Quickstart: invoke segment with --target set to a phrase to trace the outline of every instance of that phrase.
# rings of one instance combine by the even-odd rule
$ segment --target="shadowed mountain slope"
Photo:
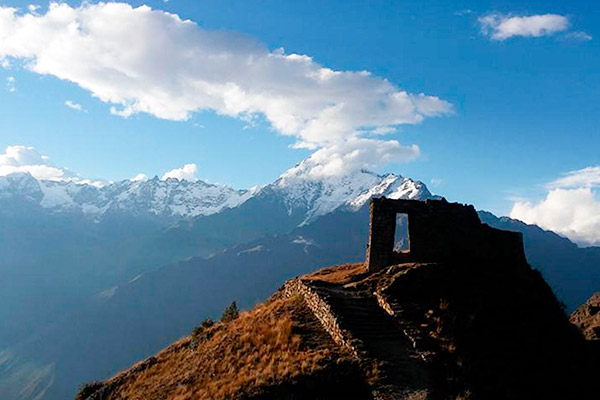
[[[540,271],[556,293],[559,299],[565,303],[568,310],[573,310],[583,303],[595,292],[600,288],[600,247],[589,247],[581,248],[569,240],[553,232],[544,230],[537,226],[528,224],[506,217],[497,217],[487,212],[478,212],[482,221],[496,228],[511,231],[521,232],[523,236],[524,247],[527,258],[532,267]]]
[[[217,317],[222,309],[234,298],[242,308],[249,308],[264,300],[289,278],[304,274],[323,266],[346,262],[357,262],[363,259],[368,238],[368,206],[357,210],[338,211],[318,218],[314,222],[295,229],[291,233],[266,237],[227,250],[207,259],[197,258],[163,267],[155,271],[143,274],[133,281],[116,286],[96,297],[93,302],[79,312],[65,316],[49,329],[44,330],[18,350],[23,358],[42,367],[53,363],[53,384],[46,392],[46,399],[62,399],[73,396],[79,383],[106,377],[142,358],[151,354],[188,333],[204,317]],[[523,232],[528,261],[539,268],[555,290],[567,286],[576,289],[576,283],[568,279],[561,282],[559,272],[568,275],[570,270],[579,268],[580,254],[595,249],[580,249],[567,240],[547,231],[512,220],[495,218],[487,221],[495,227],[505,223],[509,229]],[[592,273],[600,263],[589,258],[588,268]],[[563,245],[568,252],[561,256],[562,248],[556,242]],[[575,304],[572,299],[568,303],[571,309]],[[584,298],[590,295],[574,293]],[[552,268],[556,268],[558,273],[552,274]],[[548,274],[545,264],[552,261],[548,267]],[[251,200],[244,205],[251,205]]]
[[[441,256],[438,261],[409,260],[372,272],[361,263],[328,268],[289,281],[265,304],[243,314],[239,319],[200,330],[200,341],[198,331],[155,356],[104,382],[85,387],[78,399],[98,400],[119,399],[235,399],[258,398],[310,399],[314,398],[399,399],[595,399],[589,385],[579,385],[594,376],[598,353],[591,351],[579,330],[570,323],[560,304],[540,274],[527,264],[517,236],[473,222],[458,228],[469,239],[479,240],[480,230],[493,242],[483,244],[503,249],[503,257],[487,256],[476,249],[460,258]],[[311,329],[297,323],[312,320]],[[353,395],[348,398],[347,387],[353,387]],[[329,377],[327,385],[322,379],[323,374]],[[338,382],[333,393],[331,382]]]

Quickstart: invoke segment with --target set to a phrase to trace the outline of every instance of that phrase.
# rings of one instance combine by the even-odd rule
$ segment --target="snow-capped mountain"
[[[170,217],[192,217],[217,213],[224,209],[238,206],[254,194],[253,190],[236,190],[227,186],[210,184],[202,181],[190,181],[171,178],[162,181],[158,177],[143,181],[124,180],[99,187],[93,184],[65,181],[38,180],[26,173],[17,173],[0,177],[0,200],[27,200],[55,213],[79,212],[92,217],[100,217],[108,212],[123,212],[135,215],[152,215]]]
[[[18,200],[35,203],[41,202],[43,198],[43,193],[41,192],[39,182],[28,173],[18,172],[6,176],[0,177],[0,200]]]
[[[309,222],[320,216],[331,212],[341,207],[348,207],[355,210],[361,207],[372,197],[384,196],[395,199],[415,199],[422,200],[434,197],[423,183],[394,174],[379,175],[365,170],[360,170],[339,176],[312,176],[309,160],[305,160],[283,174],[272,184],[261,189],[258,195],[271,194],[281,198],[290,214],[297,210],[305,210],[306,218],[303,223]]]
[[[104,185],[71,181],[38,180],[27,173],[16,173],[0,177],[0,201],[13,200],[19,203],[31,203],[53,213],[81,213],[89,217],[100,218],[108,213],[127,213],[133,215],[153,215],[163,217],[189,218],[216,214],[226,209],[236,208],[251,198],[274,198],[287,209],[288,214],[301,213],[304,224],[341,207],[359,208],[373,196],[386,196],[390,198],[423,199],[433,197],[424,184],[395,174],[378,175],[364,170],[355,171],[341,176],[311,176],[310,167],[306,160],[281,175],[274,183],[248,190],[237,190],[227,186],[211,184],[199,180],[190,181],[173,178],[161,180],[157,177],[141,181],[125,180]]]

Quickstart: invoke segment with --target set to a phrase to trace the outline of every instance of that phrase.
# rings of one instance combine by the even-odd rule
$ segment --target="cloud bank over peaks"
[[[175,178],[179,180],[185,180],[193,182],[198,180],[195,175],[197,170],[196,164],[190,163],[191,164],[186,164],[180,168],[173,169],[167,172],[162,176],[162,180],[166,180],[170,178]]]
[[[167,120],[187,120],[193,113],[206,110],[244,120],[263,117],[278,133],[296,138],[295,146],[339,154],[338,161],[347,157],[339,153],[347,147],[353,152],[358,142],[379,150],[391,150],[383,159],[391,161],[406,161],[406,151],[398,151],[398,142],[380,139],[403,124],[418,124],[426,118],[452,113],[451,104],[435,96],[408,93],[387,80],[372,75],[366,71],[338,71],[325,67],[306,55],[287,53],[282,49],[271,51],[253,38],[230,32],[205,30],[192,21],[182,19],[177,15],[143,6],[135,8],[125,3],[104,3],[92,4],[84,2],[80,7],[73,7],[65,3],[51,3],[45,13],[40,10],[22,13],[14,8],[0,6],[0,59],[24,60],[27,68],[36,73],[51,75],[77,84],[102,101],[112,105],[112,113],[125,117],[140,113],[147,113]],[[335,169],[331,163],[322,168],[328,171]]]
[[[60,181],[65,180],[78,180],[79,178],[72,172],[65,168],[58,167],[52,164],[47,156],[41,154],[33,147],[18,145],[7,147],[4,154],[0,154],[0,176],[5,176],[14,173],[22,172],[31,174],[36,179]]]
[[[361,169],[374,170],[379,166],[392,162],[407,162],[415,159],[421,154],[418,145],[404,146],[394,140],[384,141],[362,138],[351,138],[344,142],[317,150],[312,155],[297,166],[289,170],[284,174],[298,174],[302,168],[302,174],[309,178],[318,179],[334,176],[339,176],[349,172]]]
[[[501,41],[519,36],[524,37],[536,37],[549,36],[561,32],[567,31],[570,27],[570,23],[567,17],[555,14],[550,14],[523,16],[496,13],[492,13],[483,16],[478,19],[483,33],[492,39]]]
[[[83,178],[78,174],[66,168],[58,166],[51,162],[48,156],[41,154],[36,148],[29,146],[15,145],[13,146],[8,146],[3,154],[0,154],[0,177],[16,173],[27,173],[39,180],[62,181],[72,182],[80,184],[88,184],[100,187],[110,183],[108,180],[94,180]],[[198,180],[195,175],[197,171],[196,164],[191,163],[171,170],[162,175],[162,180],[166,180],[172,178],[194,182]],[[148,179],[147,175],[140,173],[128,180],[135,181],[144,181]]]
[[[142,173],[138,173],[138,174],[131,178],[129,179],[134,182],[139,182],[148,180],[148,176],[147,175]]]
[[[509,216],[531,224],[536,224],[543,228],[551,230],[563,235],[581,245],[600,245],[600,197],[596,189],[600,186],[600,166],[592,166],[569,172],[562,177],[547,184],[548,192],[545,198],[536,203],[521,201],[515,202]]]

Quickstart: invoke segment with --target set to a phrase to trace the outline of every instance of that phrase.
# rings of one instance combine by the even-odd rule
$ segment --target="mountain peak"
[[[433,197],[424,184],[392,173],[380,175],[365,169],[352,170],[345,174],[331,175],[315,174],[311,159],[306,159],[285,172],[274,182],[268,185],[254,187],[249,190],[237,190],[227,186],[209,183],[199,180],[192,181],[171,176],[164,180],[156,176],[151,179],[135,180],[127,179],[102,185],[89,181],[62,181],[37,179],[27,173],[13,174],[0,178],[0,199],[9,196],[24,195],[35,203],[54,213],[79,212],[98,219],[108,212],[112,212],[173,218],[190,218],[218,213],[226,209],[238,207],[252,197],[274,196],[286,207],[288,214],[299,213],[305,217],[303,223],[308,223],[317,217],[331,212],[341,207],[348,207],[353,210],[360,208],[372,197],[385,196],[395,199],[425,199]]]
[[[384,196],[395,199],[417,199],[421,200],[434,197],[423,183],[392,173],[380,175],[365,169],[353,170],[341,175],[328,175],[314,174],[308,158],[285,172],[271,185],[267,185],[267,190],[274,192],[283,198],[284,202],[290,213],[298,209],[306,209],[306,223],[317,217],[328,213],[340,207],[348,207],[352,209],[357,209],[361,207],[372,197]]]

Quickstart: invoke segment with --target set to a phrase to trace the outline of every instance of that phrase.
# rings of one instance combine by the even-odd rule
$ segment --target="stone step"
[[[426,399],[421,396],[415,397],[411,394],[422,386],[426,372],[419,357],[415,357],[411,341],[404,333],[393,317],[381,308],[374,295],[366,294],[360,294],[351,289],[321,284],[312,284],[308,282],[304,282],[321,300],[327,303],[346,339],[358,339],[358,342],[350,342],[352,347],[368,362],[376,362],[381,375],[374,394],[378,394],[373,398],[380,400],[403,399]]]

